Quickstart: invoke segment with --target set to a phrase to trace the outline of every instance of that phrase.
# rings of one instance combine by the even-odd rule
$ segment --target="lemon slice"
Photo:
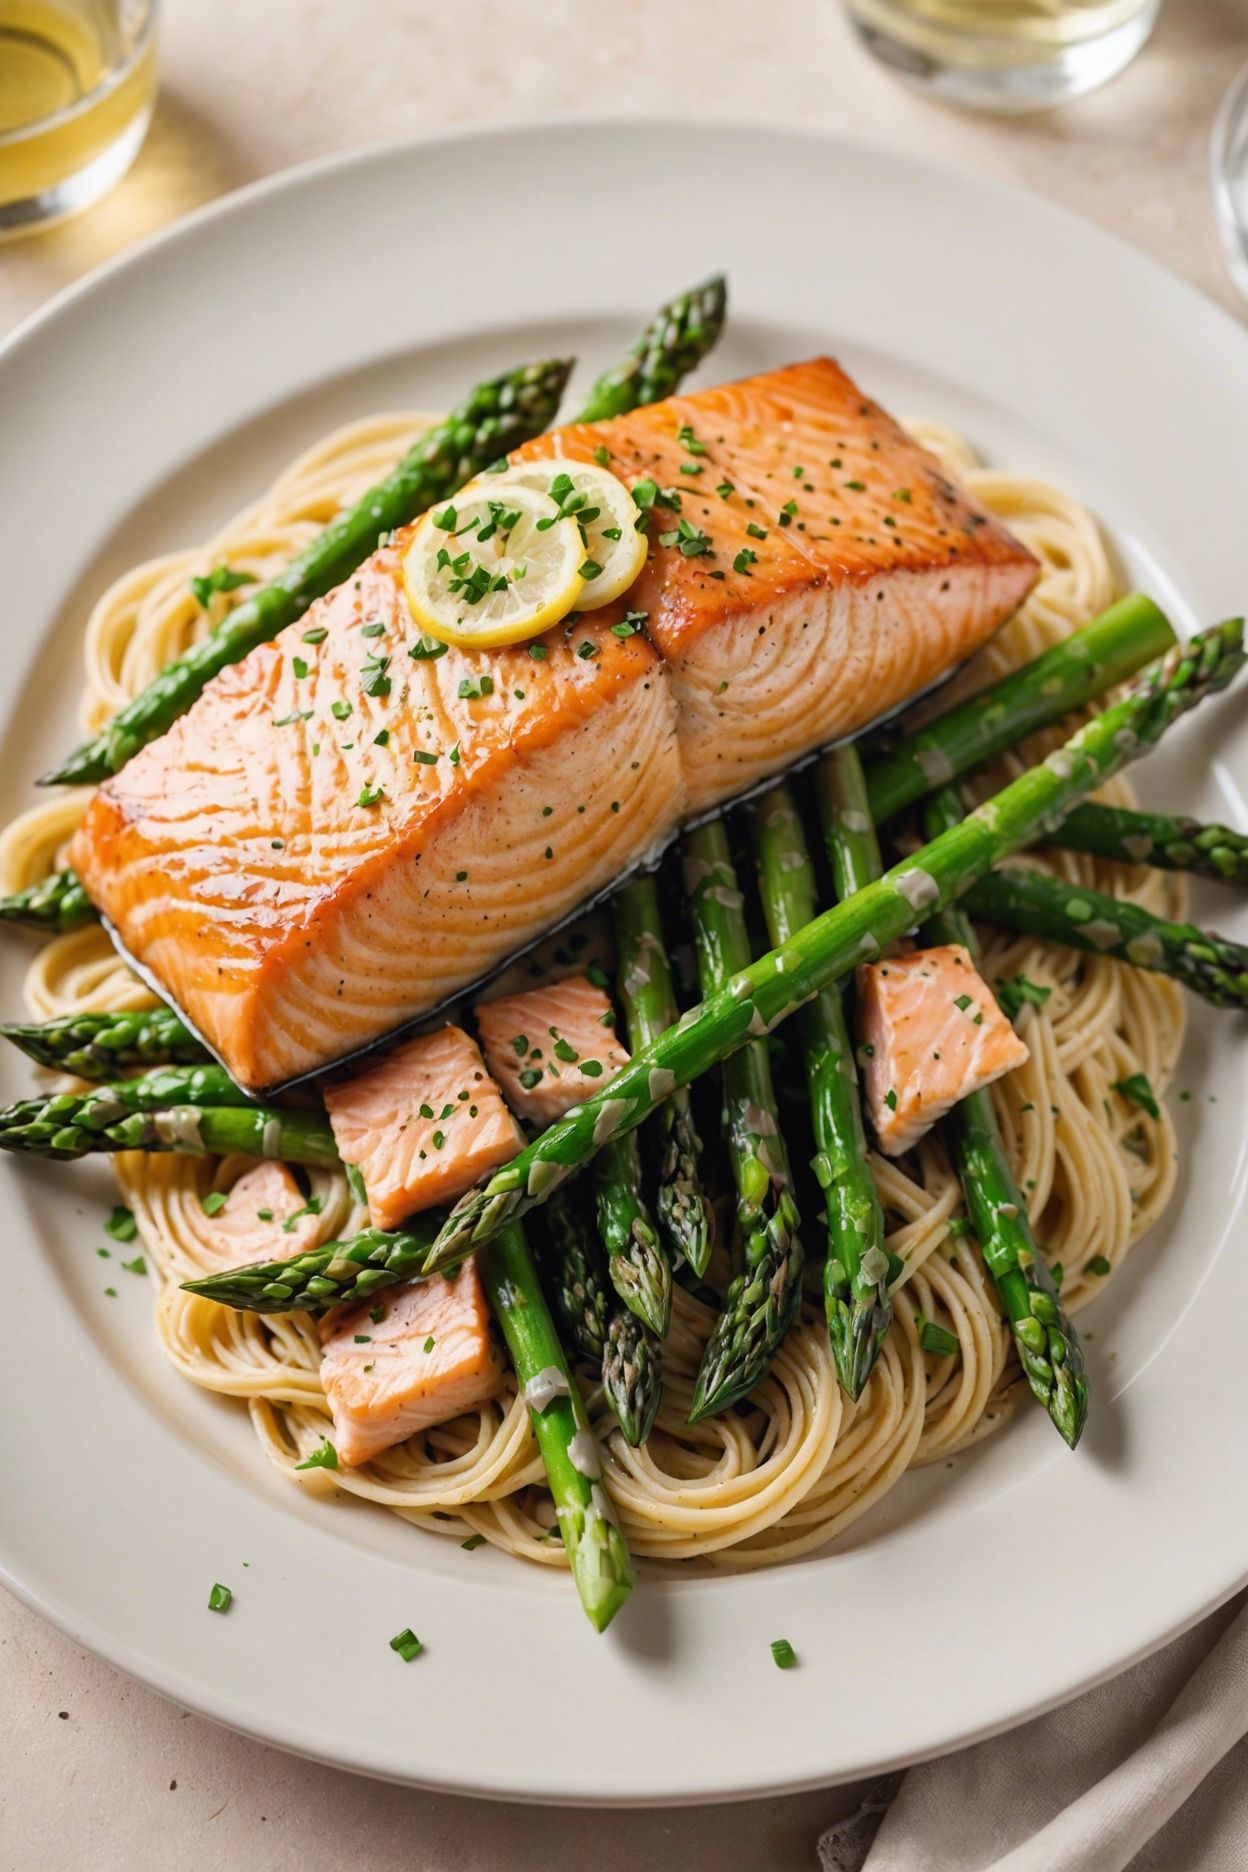
[[[403,561],[404,586],[415,621],[434,638],[463,649],[485,649],[526,641],[545,631],[579,605],[586,581],[579,568],[586,557],[578,526],[542,491],[520,484],[505,485],[504,475],[475,480],[442,508],[431,509],[418,523]]]
[[[582,567],[586,581],[576,604],[579,611],[594,609],[622,595],[638,576],[646,560],[646,535],[637,529],[639,511],[626,484],[606,468],[551,457],[529,460],[513,465],[495,478],[497,485],[520,487],[544,493],[557,504],[560,512],[577,520],[585,543]]]

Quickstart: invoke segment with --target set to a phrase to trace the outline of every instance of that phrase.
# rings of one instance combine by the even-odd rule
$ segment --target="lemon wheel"
[[[578,522],[585,553],[579,565],[586,581],[576,602],[578,611],[592,610],[622,595],[633,584],[646,560],[646,536],[637,527],[639,512],[628,487],[608,469],[555,457],[518,462],[496,477],[498,487],[518,487],[543,494],[554,502],[561,514]]]
[[[431,510],[417,524],[403,562],[405,589],[414,620],[434,638],[463,649],[485,649],[525,641],[542,633],[580,605],[587,580],[581,570],[586,554],[578,524],[544,492],[501,475],[481,478],[464,489],[444,508]]]

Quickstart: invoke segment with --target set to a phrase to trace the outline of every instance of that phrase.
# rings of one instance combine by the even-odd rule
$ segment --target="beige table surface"
[[[1132,70],[1103,92],[1060,113],[1013,123],[961,116],[926,103],[898,86],[860,54],[833,0],[415,0],[166,0],[161,99],[150,137],[131,175],[109,201],[63,229],[0,249],[0,337],[59,289],[169,220],[230,189],[304,159],[390,137],[581,114],[669,113],[788,124],[861,136],[1022,182],[1133,240],[1231,307],[1238,303],[1223,270],[1208,203],[1207,144],[1213,109],[1248,47],[1248,0],[1168,0],[1155,39]],[[419,1794],[315,1767],[232,1735],[131,1683],[0,1594],[0,1872],[206,1872],[239,1866],[251,1872],[314,1872],[348,1863],[371,1872],[624,1872],[640,1865],[706,1872],[812,1872],[819,1828],[856,1803],[857,1789],[711,1809],[586,1816]]]

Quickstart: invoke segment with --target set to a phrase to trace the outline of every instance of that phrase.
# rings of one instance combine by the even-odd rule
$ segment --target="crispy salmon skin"
[[[127,951],[189,1018],[244,1088],[266,1090],[323,1067],[448,1001],[656,849],[686,820],[899,706],[973,653],[1026,596],[1038,573],[1034,560],[830,360],[819,359],[541,438],[519,455],[606,460],[651,513],[644,570],[622,600],[557,626],[538,643],[487,652],[444,651],[417,631],[402,592],[402,535],[279,636],[215,678],[191,710],[98,791],[74,840],[70,858]]]

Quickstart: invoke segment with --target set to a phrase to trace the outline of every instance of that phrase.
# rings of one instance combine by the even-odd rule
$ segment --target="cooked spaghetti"
[[[976,1249],[955,1224],[962,1192],[934,1135],[901,1163],[870,1157],[890,1228],[887,1247],[905,1263],[891,1333],[856,1405],[838,1387],[817,1287],[747,1406],[690,1426],[685,1422],[713,1310],[678,1286],[671,1332],[663,1347],[663,1405],[645,1446],[629,1449],[597,1391],[586,1396],[603,1447],[607,1487],[632,1550],[655,1559],[703,1558],[721,1567],[752,1568],[828,1545],[915,1466],[950,1457],[1006,1423],[1021,1381],[991,1284]],[[244,1400],[271,1461],[307,1489],[348,1491],[458,1539],[470,1531],[530,1561],[564,1564],[526,1408],[510,1379],[498,1397],[351,1470],[294,1469],[324,1437],[330,1418],[319,1375],[320,1334],[310,1317],[237,1312],[181,1291],[178,1282],[222,1266],[220,1238],[203,1198],[229,1189],[249,1160],[131,1153],[113,1160],[157,1286],[156,1326],[168,1358],[191,1383]],[[1175,1138],[1163,1106],[1155,1118],[1123,1098],[1114,1085],[1140,1072],[1160,1094],[1173,1074],[1185,1026],[1180,990],[1169,979],[1025,938],[983,931],[984,971],[990,981],[1023,974],[1052,992],[1022,1016],[1031,1060],[992,1089],[1006,1142],[1037,1234],[1064,1271],[1063,1302],[1073,1312],[1095,1295],[1167,1204],[1175,1179]],[[87,625],[83,725],[91,732],[218,619],[229,598],[200,607],[189,581],[220,563],[267,580],[390,465],[429,419],[403,412],[352,425],[321,441],[204,546],[151,561],[121,578],[99,601]],[[1087,622],[1116,596],[1112,565],[1094,520],[1068,496],[1030,479],[981,468],[961,438],[924,425],[914,431],[1042,562],[1043,575],[1020,612],[957,679],[967,693]],[[33,1018],[149,1005],[153,1000],[95,926],[49,941],[28,970],[25,998]],[[18,890],[49,873],[90,797],[84,788],[35,807],[0,834],[0,888]],[[1183,880],[1167,872],[1124,869],[1071,852],[1046,852],[1027,861],[1173,917],[1183,910]],[[300,1243],[347,1237],[366,1221],[340,1173],[311,1171],[310,1186],[323,1205]],[[1043,749],[1039,739],[982,776],[985,793],[1019,772]],[[915,1316],[938,1323],[958,1339],[957,1355],[922,1350]],[[720,1247],[709,1278],[722,1287],[727,1262]],[[1127,804],[1131,790],[1115,781],[1104,796]],[[291,1250],[274,1223],[271,1257]]]

